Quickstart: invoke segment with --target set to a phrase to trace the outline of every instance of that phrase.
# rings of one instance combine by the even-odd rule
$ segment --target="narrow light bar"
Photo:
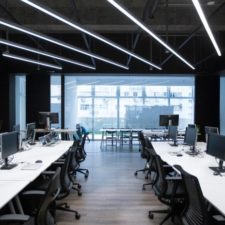
[[[107,39],[101,35],[96,33],[92,31],[90,31],[84,28],[80,25],[71,20],[70,20],[56,12],[47,7],[40,4],[32,0],[32,2],[28,0],[20,0],[23,2],[35,8],[52,17],[74,28],[97,39],[119,50],[141,61],[160,70],[161,70],[161,67],[157,66],[157,65],[130,51],[126,49],[112,41]]]
[[[138,25],[141,29],[145,31],[152,37],[156,40],[162,45],[166,48],[172,53],[175,55],[182,61],[186,64],[192,69],[194,70],[195,69],[194,66],[193,66],[179,54],[168,45],[154,33],[145,25],[138,19],[133,16],[128,10],[124,8],[113,0],[106,0],[121,12],[125,15],[131,20]]]
[[[52,68],[60,70],[62,69],[62,67],[47,63],[40,61],[34,60],[20,56],[5,52],[2,55],[5,57],[17,60],[26,62],[34,64],[37,64],[43,66]]]
[[[11,22],[9,22],[2,18],[0,18],[0,24],[2,25],[13,29],[30,35],[41,39],[52,43],[60,46],[80,53],[97,59],[105,62],[119,67],[127,70],[129,69],[128,67],[116,62],[105,58],[97,55],[98,54],[91,53],[89,52],[74,46],[64,42],[48,36],[29,29],[16,24]]]
[[[207,21],[203,11],[200,5],[198,0],[192,0],[193,3],[203,24],[207,33],[219,57],[220,55],[221,57],[221,52],[214,37],[212,32]]]
[[[3,44],[12,47],[27,51],[34,53],[35,53],[52,58],[66,62],[80,66],[91,69],[95,70],[96,68],[92,66],[86,64],[73,60],[59,56],[58,56],[54,54],[39,50],[23,45],[10,41],[0,38],[0,44]]]

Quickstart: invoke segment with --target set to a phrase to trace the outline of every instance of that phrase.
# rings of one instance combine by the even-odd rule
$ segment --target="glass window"
[[[27,76],[18,74],[15,78],[15,94],[16,104],[15,117],[16,121],[15,122],[20,125],[20,129],[22,130],[26,130],[26,77]]]
[[[146,86],[145,88],[146,96],[153,97],[167,97],[167,86]]]
[[[124,97],[141,97],[142,95],[142,86],[129,86],[123,85],[125,86],[120,86],[120,95]]]
[[[51,78],[51,89],[50,87],[51,95],[51,112],[58,112],[59,116],[59,123],[57,124],[51,124],[51,127],[57,128],[61,128],[61,76],[56,75],[52,75]]]
[[[179,128],[184,129],[186,125],[194,122],[194,76],[181,77],[165,76],[155,76],[147,77],[140,74],[134,77],[126,76],[118,74],[118,76],[108,74],[108,76],[85,76],[81,75],[73,76],[70,73],[70,76],[65,76],[65,126],[74,129],[75,123],[80,123],[92,132],[92,138],[99,139],[101,134],[100,130],[105,127],[124,128],[159,128],[159,114],[179,114],[180,122]]]
[[[115,86],[111,86],[97,85],[99,86],[95,86],[95,96],[116,96],[117,87]]]

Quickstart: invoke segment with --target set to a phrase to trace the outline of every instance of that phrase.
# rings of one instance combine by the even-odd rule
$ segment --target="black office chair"
[[[176,216],[180,214],[180,210],[183,209],[184,203],[184,189],[182,188],[181,177],[177,176],[175,172],[173,170],[173,173],[171,169],[172,168],[167,165],[163,165],[163,161],[161,159],[159,155],[155,155],[154,158],[157,171],[157,177],[155,182],[153,186],[153,189],[160,202],[164,203],[165,205],[169,206],[169,208],[165,210],[153,210],[149,211],[149,218],[152,219],[154,218],[154,213],[165,213],[167,214],[160,224],[160,225],[164,224],[169,218],[171,218],[173,222],[175,217]]]
[[[60,183],[59,178],[61,170],[61,168],[57,168],[57,169],[52,177],[48,183],[48,187],[47,187],[46,191],[34,190],[29,190],[22,193],[22,195],[29,199],[38,198],[39,201],[38,208],[31,210],[36,213],[31,215],[31,216],[20,214],[7,214],[0,216],[0,224],[3,225],[14,225],[18,224],[29,225],[33,224],[34,225],[55,225],[55,222],[53,206],[56,199],[60,191]]]
[[[147,149],[146,148],[146,141],[144,135],[142,131],[139,131],[138,133],[138,137],[140,144],[140,148],[139,150],[141,154],[141,158],[146,159],[145,165],[143,169],[136,170],[134,174],[136,177],[138,174],[138,172],[143,172],[143,173],[149,170],[148,165],[150,159],[150,155]],[[146,176],[146,179],[148,179],[148,176]]]
[[[78,169],[77,167],[74,171],[74,175],[76,175],[77,172],[84,174],[85,178],[88,178],[89,174],[89,170],[88,169],[80,168],[80,164],[85,160],[87,155],[85,149],[85,144],[87,136],[87,134],[83,135],[80,145],[79,144],[75,153],[75,158],[78,165]]]
[[[209,208],[205,199],[202,192],[198,179],[194,176],[190,174],[183,170],[181,166],[176,165],[176,167],[181,173],[183,183],[185,188],[186,194],[186,206],[181,216],[182,224],[185,225],[208,225],[225,224],[225,219],[221,220],[222,216],[220,217],[220,221],[216,221],[216,217],[213,212],[209,212],[208,209]]]

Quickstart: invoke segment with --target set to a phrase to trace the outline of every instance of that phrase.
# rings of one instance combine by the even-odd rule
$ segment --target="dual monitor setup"
[[[15,164],[10,163],[10,156],[16,153],[20,150],[21,150],[22,144],[22,139],[20,134],[21,130],[20,129],[20,125],[14,125],[11,132],[0,133],[0,151],[3,167],[2,165],[0,169],[9,169],[13,168],[17,165]],[[45,128],[49,128],[50,130],[50,125],[54,123],[58,123],[59,121],[58,113],[43,112],[39,112],[39,125],[45,126]],[[35,139],[35,135],[36,123],[28,123],[26,127],[25,138],[24,140],[30,144],[34,144]],[[43,137],[45,138],[40,139],[41,143],[47,145],[54,142],[58,139],[58,135],[55,133],[51,133],[44,136]]]

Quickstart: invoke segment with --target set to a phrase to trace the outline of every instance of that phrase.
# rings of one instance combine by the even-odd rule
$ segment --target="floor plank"
[[[140,154],[138,151],[138,146],[131,151],[124,151],[121,149],[102,151],[99,142],[92,142],[86,144],[87,157],[86,161],[82,164],[82,167],[87,167],[90,171],[90,177],[86,180],[80,173],[78,176],[78,180],[82,185],[82,189],[83,195],[79,198],[74,191],[67,199],[67,201],[73,209],[77,209],[81,215],[80,220],[75,220],[73,215],[71,213],[63,212],[57,212],[57,225],[70,225],[74,224],[81,225],[135,225],[139,224],[144,225],[152,225],[159,224],[164,215],[155,215],[154,221],[148,218],[148,210],[153,209],[162,209],[167,207],[160,204],[149,185],[145,191],[142,191],[142,184],[147,181],[144,178],[144,174],[140,173],[136,178],[134,175],[134,171],[143,167],[145,161],[140,158]],[[167,224],[171,224],[169,221]]]

